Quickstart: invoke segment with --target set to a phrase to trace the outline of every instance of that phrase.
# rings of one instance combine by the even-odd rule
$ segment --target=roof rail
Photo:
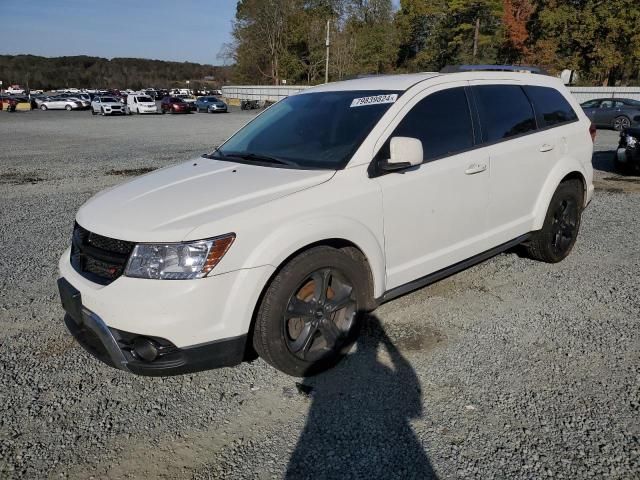
[[[535,66],[517,65],[447,65],[442,70],[441,68],[440,73],[454,73],[459,72],[482,71],[496,71],[515,72],[548,75],[548,74],[544,69]]]

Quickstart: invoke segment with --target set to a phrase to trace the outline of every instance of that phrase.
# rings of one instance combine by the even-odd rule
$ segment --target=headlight
[[[626,138],[626,142],[627,146],[631,148],[635,148],[637,146],[638,140],[634,137],[630,135],[627,135]]]
[[[193,279],[205,277],[221,260],[235,239],[235,234],[232,233],[210,239],[184,243],[152,244],[137,244],[130,257],[125,270],[125,276],[137,278],[177,280]]]

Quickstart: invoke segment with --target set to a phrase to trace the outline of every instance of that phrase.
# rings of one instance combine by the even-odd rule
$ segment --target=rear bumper
[[[201,344],[179,348],[166,339],[137,334],[109,328],[98,315],[83,306],[80,292],[76,289],[64,278],[59,278],[58,283],[61,300],[66,313],[64,320],[68,329],[81,346],[92,355],[109,366],[141,375],[154,376],[165,376],[182,374],[217,368],[237,365],[242,361],[245,355],[247,336],[243,335],[231,338],[227,338]],[[152,343],[156,348],[159,355],[152,361],[147,361],[136,354],[135,343],[142,340]]]

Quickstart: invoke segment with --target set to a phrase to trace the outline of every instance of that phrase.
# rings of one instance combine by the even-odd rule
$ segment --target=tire
[[[97,116],[97,113],[93,108],[92,106],[91,108],[91,114],[95,116],[96,114]]]
[[[631,123],[629,118],[623,115],[616,117],[613,122],[613,126],[616,131],[621,131],[625,129],[630,127]]]
[[[101,109],[100,113],[102,116],[106,116],[104,109],[104,108],[101,107]]]
[[[561,261],[569,255],[575,243],[579,230],[584,200],[584,190],[581,180],[568,180],[559,185],[551,200],[542,229],[533,233],[532,237],[526,246],[529,256],[533,259],[549,263],[556,263]]]
[[[362,312],[370,302],[371,288],[370,274],[364,263],[340,250],[320,245],[305,251],[288,262],[273,278],[265,291],[257,313],[253,334],[253,346],[259,356],[280,371],[293,376],[306,376],[316,374],[337,364],[350,348],[357,337]]]
[[[72,111],[72,107],[70,105],[66,105],[65,108],[66,111]]]
[[[47,111],[48,109],[48,107],[47,106],[43,104],[43,105],[40,106],[40,109],[43,111]]]

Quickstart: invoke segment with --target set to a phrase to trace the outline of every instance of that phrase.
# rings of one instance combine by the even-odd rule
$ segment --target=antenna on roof
[[[548,74],[544,69],[535,66],[515,65],[448,65],[441,69],[439,73],[452,73],[478,71],[496,71],[515,72],[548,75]]]

